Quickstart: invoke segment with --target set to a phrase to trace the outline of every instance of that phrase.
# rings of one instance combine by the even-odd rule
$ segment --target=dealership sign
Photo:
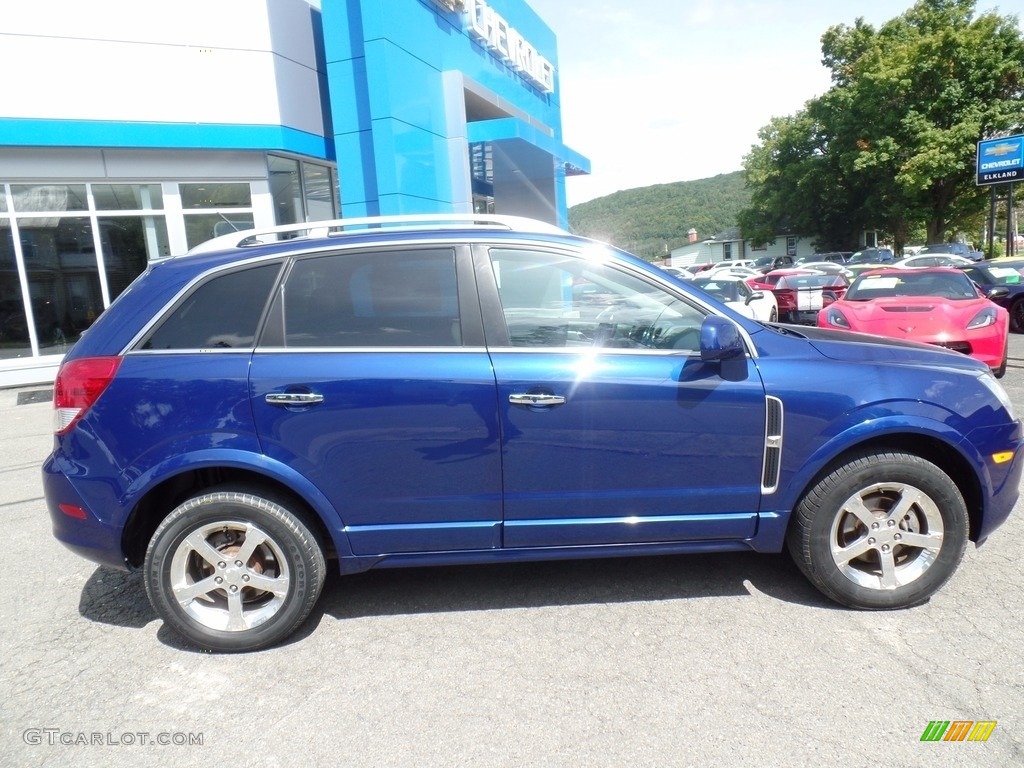
[[[986,140],[978,142],[977,159],[977,185],[987,185],[1008,183],[1024,179],[1024,134],[998,139]]]
[[[554,93],[554,68],[550,61],[538,53],[535,47],[531,44],[484,0],[462,0],[455,4],[464,8],[467,17],[469,34],[486,46],[496,55],[517,70],[525,79],[545,93]]]

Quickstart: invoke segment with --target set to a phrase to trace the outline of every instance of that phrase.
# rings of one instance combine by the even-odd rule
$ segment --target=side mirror
[[[745,357],[746,350],[738,327],[729,319],[715,315],[709,315],[702,321],[700,340],[701,361],[706,362],[720,362]]]
[[[1010,292],[1008,287],[1003,286],[995,287],[989,290],[986,295],[991,301],[1008,297]]]
[[[748,296],[745,301],[745,304],[748,305],[753,302],[764,298],[764,291],[755,291]]]

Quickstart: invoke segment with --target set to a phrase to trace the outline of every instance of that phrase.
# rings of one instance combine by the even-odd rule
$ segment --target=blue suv
[[[506,217],[459,215],[346,220],[234,233],[152,265],[115,301],[66,356],[55,384],[56,444],[42,471],[55,536],[73,551],[109,567],[140,570],[153,606],[167,624],[204,650],[246,651],[281,642],[312,612],[331,564],[345,574],[383,567],[703,552],[788,550],[809,580],[829,598],[855,609],[895,609],[924,602],[952,575],[969,540],[980,544],[1007,518],[1019,494],[1021,429],[1006,395],[986,366],[956,352],[877,337],[751,321],[641,259],[540,223]]]

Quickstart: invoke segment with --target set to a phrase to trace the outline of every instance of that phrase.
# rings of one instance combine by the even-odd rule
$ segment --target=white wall
[[[234,125],[283,125],[324,136],[313,36],[313,12],[306,0],[173,0],[157,3],[134,0],[42,0],[17,3],[18,11],[0,13],[0,49],[6,70],[0,116],[18,118],[177,123],[224,123]]]

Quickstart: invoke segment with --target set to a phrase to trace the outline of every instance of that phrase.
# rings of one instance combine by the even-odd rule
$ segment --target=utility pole
[[[1012,182],[1008,185],[1007,208],[1007,224],[1006,247],[1006,255],[1010,257],[1014,256],[1016,251],[1016,215],[1014,201],[1014,183]]]
[[[996,216],[996,206],[997,204],[995,186],[990,184],[990,207],[987,232],[988,247],[987,250],[987,258],[990,260],[994,258],[995,224]]]

